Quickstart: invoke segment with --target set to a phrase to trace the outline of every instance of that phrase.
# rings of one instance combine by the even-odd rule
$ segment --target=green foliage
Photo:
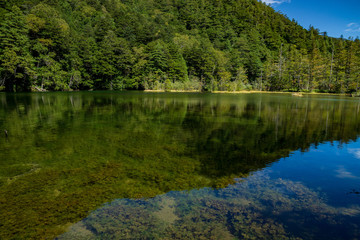
[[[12,92],[16,90],[29,90],[29,77],[32,73],[31,69],[33,63],[33,59],[29,52],[29,40],[27,36],[28,29],[26,23],[25,16],[17,6],[13,6],[10,10],[5,13],[4,18],[0,23],[0,70],[1,72],[0,79],[1,86],[5,86],[6,91]]]
[[[0,21],[1,46],[0,57],[0,86],[5,86],[7,91],[24,91],[32,89],[58,90],[119,89],[162,89],[168,78],[172,83],[170,88],[186,90],[187,81],[196,86],[198,81],[202,91],[234,91],[243,89],[312,91],[333,92],[359,92],[360,40],[329,38],[326,34],[320,35],[319,30],[313,27],[306,30],[265,4],[255,0],[223,1],[212,0],[192,1],[174,0],[137,1],[101,0],[94,1],[78,0],[63,1],[26,0],[22,1],[6,1],[0,7],[1,16]]]

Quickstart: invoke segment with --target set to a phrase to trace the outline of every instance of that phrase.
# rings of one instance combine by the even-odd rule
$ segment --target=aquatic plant
[[[288,156],[291,151],[298,149],[305,151],[312,144],[336,140],[346,142],[357,138],[360,129],[357,111],[359,103],[352,101],[336,101],[313,98],[292,98],[288,96],[252,95],[234,96],[230,95],[188,94],[105,93],[52,93],[11,95],[0,93],[0,129],[8,129],[8,138],[0,138],[0,238],[38,239],[55,237],[65,231],[70,225],[82,219],[104,203],[117,198],[140,198],[153,197],[170,191],[209,187],[222,188],[233,182],[235,177],[245,177],[251,172],[264,168],[280,158]]]
[[[348,239],[355,238],[359,235],[360,206],[349,208],[338,208],[328,205],[321,195],[300,183],[281,179],[269,179],[266,169],[223,189],[215,189],[207,188],[199,190],[172,192],[153,198],[136,200],[126,199],[119,199],[105,205],[92,213],[88,217],[71,227],[68,232],[60,236],[59,240],[74,239],[75,235],[80,239],[295,239]]]

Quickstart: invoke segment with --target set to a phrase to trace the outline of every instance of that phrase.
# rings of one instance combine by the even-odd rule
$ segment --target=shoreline
[[[300,95],[319,95],[340,96],[347,96],[352,97],[351,94],[341,93],[327,93],[307,92],[294,92],[274,91],[269,91],[249,90],[242,90],[240,91],[215,91],[209,92],[207,93],[222,94],[251,94],[255,93],[274,94],[293,94],[291,95],[300,97]],[[157,93],[166,93],[164,92],[173,93],[202,93],[201,91],[195,90],[166,90],[168,91],[162,90],[143,90],[144,92]]]
[[[204,92],[197,90],[119,90],[121,91],[125,91],[129,92],[134,91],[138,91],[148,93],[203,93],[224,94],[290,94],[296,97],[302,97],[305,95],[315,95],[336,96],[357,97],[359,96],[352,96],[355,94],[345,93],[329,93],[307,92],[297,92],[275,91],[266,91],[252,90],[230,91],[220,91]],[[44,90],[40,91],[32,89],[33,90],[27,93],[42,93],[61,92],[91,92],[95,90],[83,90],[61,91],[48,91]],[[15,93],[25,93],[27,92],[12,92]],[[4,91],[0,91],[0,93],[7,93]],[[107,91],[112,92],[111,90],[107,90]]]

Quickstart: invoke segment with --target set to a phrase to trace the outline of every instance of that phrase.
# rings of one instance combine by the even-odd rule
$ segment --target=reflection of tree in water
[[[250,172],[258,170],[297,149],[305,150],[312,144],[333,140],[348,141],[356,138],[360,130],[357,108],[359,103],[352,101],[325,101],[309,98],[279,98],[266,95],[218,95],[182,94],[100,93],[61,93],[0,95],[0,129],[7,129],[9,133],[8,141],[0,143],[0,157],[2,164],[0,171],[0,215],[0,238],[8,239],[16,233],[19,238],[51,238],[65,230],[69,223],[78,221],[105,202],[118,198],[129,198],[152,197],[173,190],[182,190],[213,186],[222,188],[232,182],[234,177],[245,176]]]
[[[127,199],[117,200],[97,210],[84,220],[74,225],[66,234],[62,235],[59,239],[74,239],[74,236],[82,236],[85,231],[87,239],[240,239],[352,239],[359,235],[360,209],[359,205],[351,208],[337,208],[327,205],[321,196],[300,183],[280,179],[270,180],[265,173],[258,173],[250,177],[224,189],[215,190],[211,189],[193,190],[189,192],[172,192],[147,200],[131,200]]]
[[[360,189],[358,190],[353,189],[350,193],[349,191],[349,194],[358,194],[356,195],[360,194]]]
[[[286,157],[293,151],[299,149],[306,151],[312,144],[317,145],[322,142],[339,140],[343,142],[356,139],[360,130],[357,113],[350,110],[351,108],[341,103],[326,103],[308,100],[304,101],[293,101],[287,102],[259,102],[255,103],[244,101],[236,105],[232,104],[208,103],[188,104],[186,114],[182,123],[183,130],[191,132],[188,145],[199,158],[202,163],[202,173],[211,176],[222,176],[232,174],[245,173],[266,167],[269,164],[281,158]]]

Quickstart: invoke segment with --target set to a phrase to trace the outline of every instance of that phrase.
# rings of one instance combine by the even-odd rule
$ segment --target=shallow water
[[[360,238],[360,144],[358,140],[360,131],[359,100],[345,97],[316,96],[294,97],[289,94],[210,94],[115,92],[80,93],[0,94],[0,129],[8,129],[8,138],[3,134],[0,139],[0,238],[45,238],[78,239],[260,239],[355,239]]]

